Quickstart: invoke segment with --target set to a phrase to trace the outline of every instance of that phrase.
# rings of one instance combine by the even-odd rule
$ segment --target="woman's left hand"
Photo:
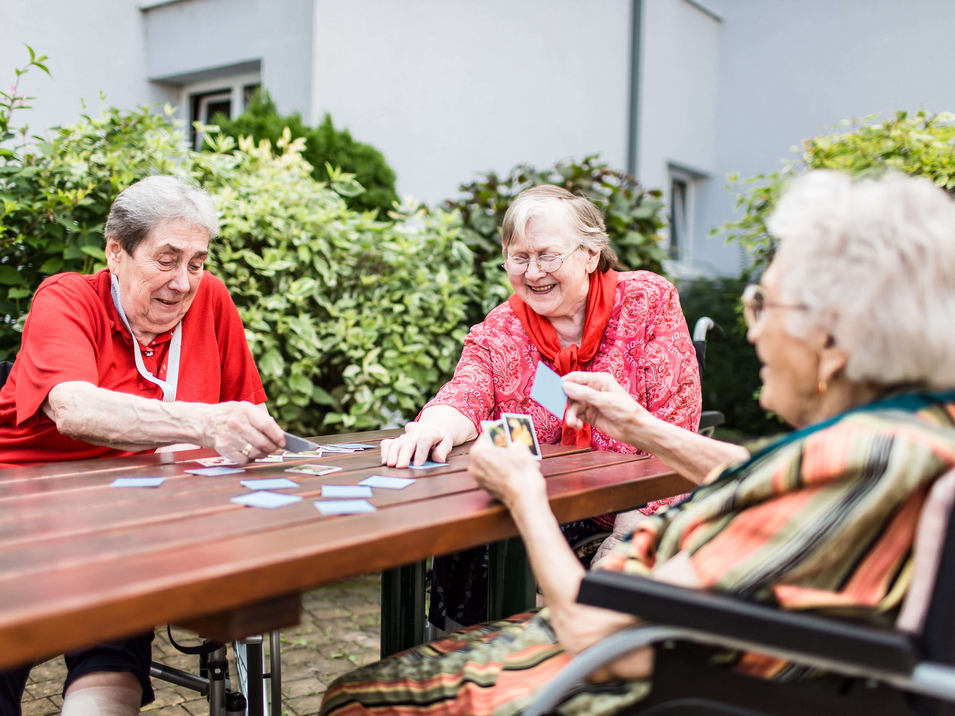
[[[471,448],[468,471],[491,495],[502,502],[512,511],[521,503],[530,500],[547,502],[545,481],[540,470],[540,464],[523,443],[516,443],[506,448],[496,447],[486,434],[482,434]]]

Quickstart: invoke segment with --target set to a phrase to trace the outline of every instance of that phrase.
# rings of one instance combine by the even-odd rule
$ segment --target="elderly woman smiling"
[[[105,229],[107,269],[93,275],[63,274],[47,278],[36,291],[14,367],[0,394],[0,467],[121,455],[183,442],[208,447],[240,463],[284,446],[283,432],[265,409],[265,393],[250,352],[238,312],[222,282],[202,270],[218,225],[212,197],[169,176],[144,179],[123,191],[112,205]],[[68,654],[63,714],[133,714],[153,698],[149,675],[151,633]],[[19,713],[19,703],[30,669],[26,667],[0,673],[0,714]]]
[[[688,431],[697,430],[701,409],[700,379],[695,354],[675,288],[660,276],[644,271],[618,273],[612,270],[617,258],[610,247],[601,214],[593,204],[558,187],[546,185],[524,190],[507,209],[502,230],[504,266],[516,294],[492,312],[468,334],[456,373],[400,438],[382,442],[382,463],[399,467],[422,463],[433,449],[434,460],[444,461],[452,446],[476,438],[481,420],[496,418],[503,412],[523,413],[533,417],[539,442],[578,445],[606,451],[633,452],[637,449],[590,425],[572,427],[553,416],[529,397],[538,362],[543,361],[562,375],[574,371],[604,372],[615,376],[626,392],[657,418]],[[430,621],[443,629],[472,624],[486,619],[486,548],[434,560]],[[614,532],[606,548],[631,530],[639,513],[634,512],[564,525],[564,534],[571,543],[612,527]]]
[[[840,612],[875,618],[896,613],[912,573],[907,569],[920,510],[932,482],[955,465],[955,339],[950,324],[955,312],[955,208],[947,195],[928,181],[901,177],[855,183],[842,175],[819,172],[803,177],[783,197],[768,226],[782,244],[760,287],[749,288],[743,301],[749,336],[763,365],[761,404],[791,422],[797,430],[756,453],[693,434],[655,418],[607,374],[572,372],[564,380],[571,403],[564,419],[574,428],[584,423],[656,455],[699,486],[683,502],[645,520],[596,567],[638,573],[691,588],[710,589],[800,610],[838,607]],[[625,615],[575,603],[584,570],[560,538],[540,469],[524,447],[495,448],[483,437],[471,451],[471,470],[480,483],[507,506],[520,531],[549,608],[456,634],[343,676],[327,690],[321,714],[457,714],[508,716],[518,713],[570,656],[636,621]],[[646,649],[621,658],[558,708],[559,713],[603,716],[640,700],[649,691],[654,654]],[[778,660],[742,653],[731,667],[756,676],[794,680],[808,674]]]

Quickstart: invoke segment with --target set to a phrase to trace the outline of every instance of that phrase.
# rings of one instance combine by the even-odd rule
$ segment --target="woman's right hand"
[[[453,438],[450,433],[429,422],[408,422],[405,427],[405,434],[393,439],[386,439],[381,442],[381,464],[404,469],[411,464],[420,465],[430,458],[437,462],[446,462],[448,454],[453,446]]]
[[[623,389],[610,374],[604,373],[575,371],[564,376],[564,389],[569,399],[569,403],[564,418],[567,424],[574,429],[580,429],[584,423],[588,423],[619,441],[641,446],[634,442],[634,433],[639,431],[641,423],[651,417],[650,413]]]

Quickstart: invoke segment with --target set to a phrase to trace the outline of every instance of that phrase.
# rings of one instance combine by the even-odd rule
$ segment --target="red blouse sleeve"
[[[660,419],[694,432],[698,430],[702,406],[700,374],[694,347],[680,304],[676,288],[667,281],[661,280],[657,303],[648,323],[643,368],[645,372],[646,408]]]
[[[461,357],[451,380],[440,389],[435,397],[424,406],[423,410],[436,405],[447,405],[453,407],[474,423],[476,429],[480,432],[479,421],[490,419],[495,409],[495,397],[493,372],[490,351],[487,345],[485,323],[474,325],[465,340]]]

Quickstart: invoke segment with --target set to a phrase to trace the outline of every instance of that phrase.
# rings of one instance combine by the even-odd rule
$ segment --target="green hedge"
[[[241,136],[251,137],[257,142],[266,138],[274,147],[287,127],[293,139],[304,137],[306,142],[302,155],[313,167],[312,176],[319,181],[329,181],[329,166],[353,174],[366,191],[345,198],[350,207],[357,210],[378,210],[379,217],[385,218],[398,198],[395,188],[395,173],[379,150],[367,144],[354,140],[347,129],[336,129],[330,115],[326,114],[322,122],[314,127],[306,125],[298,112],[282,116],[267,91],[256,90],[247,109],[234,120],[219,114],[211,121],[219,128],[219,132],[236,140]]]

